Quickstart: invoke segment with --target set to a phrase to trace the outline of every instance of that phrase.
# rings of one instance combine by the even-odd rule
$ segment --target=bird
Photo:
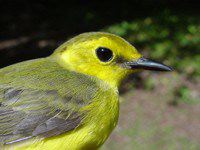
[[[28,150],[91,150],[98,149],[107,139],[117,124],[119,115],[119,94],[118,89],[125,78],[129,75],[142,70],[168,71],[172,71],[171,67],[144,57],[129,43],[124,39],[114,34],[103,32],[86,32],[76,36],[59,46],[50,56],[21,62],[0,69],[0,145],[1,149]]]

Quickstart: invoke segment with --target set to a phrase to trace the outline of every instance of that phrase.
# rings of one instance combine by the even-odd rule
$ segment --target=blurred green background
[[[83,32],[94,31],[104,31],[116,34],[122,36],[132,44],[142,53],[147,57],[161,61],[173,67],[175,71],[168,73],[148,72],[146,71],[130,76],[123,84],[120,90],[121,96],[120,100],[121,104],[119,124],[110,137],[107,142],[103,145],[102,150],[130,150],[134,149],[139,150],[148,149],[192,150],[196,150],[200,149],[200,14],[198,2],[194,0],[126,0],[118,2],[116,1],[96,1],[84,0],[76,1],[70,0],[66,1],[54,0],[22,0],[18,1],[10,0],[0,0],[0,68],[18,62],[29,59],[48,56],[59,45],[68,39]]]

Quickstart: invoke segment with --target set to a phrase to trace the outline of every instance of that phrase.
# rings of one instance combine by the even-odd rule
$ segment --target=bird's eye
[[[96,49],[96,54],[100,61],[105,62],[106,62],[110,61],[113,57],[113,53],[110,49],[102,47],[100,47]]]

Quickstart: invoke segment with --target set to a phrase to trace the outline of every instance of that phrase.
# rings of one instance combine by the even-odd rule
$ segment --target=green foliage
[[[128,22],[124,21],[118,24],[113,25],[104,29],[104,30],[121,36],[125,38],[130,42],[135,45],[137,49],[145,51],[144,53],[150,57],[154,59],[160,60],[164,60],[168,64],[172,65],[175,70],[182,72],[191,77],[195,76],[200,75],[200,41],[200,30],[199,17],[197,16],[174,15],[168,10],[166,10],[161,13],[155,16],[149,17],[142,19],[137,19],[133,21]]]
[[[194,104],[198,104],[200,102],[196,97],[192,96],[192,92],[191,91],[188,87],[183,85],[184,86],[180,86],[177,90],[174,91],[174,99],[171,104],[176,105],[180,104],[178,103]]]

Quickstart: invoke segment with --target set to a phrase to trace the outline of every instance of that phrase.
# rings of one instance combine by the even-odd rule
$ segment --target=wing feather
[[[38,136],[46,138],[47,137],[55,136],[74,129],[81,125],[85,116],[85,112],[81,112],[80,108],[91,103],[98,89],[96,82],[87,76],[68,71],[60,66],[56,63],[45,59],[41,59],[33,61],[25,62],[16,65],[10,66],[0,70],[0,140],[0,144],[10,144]]]

